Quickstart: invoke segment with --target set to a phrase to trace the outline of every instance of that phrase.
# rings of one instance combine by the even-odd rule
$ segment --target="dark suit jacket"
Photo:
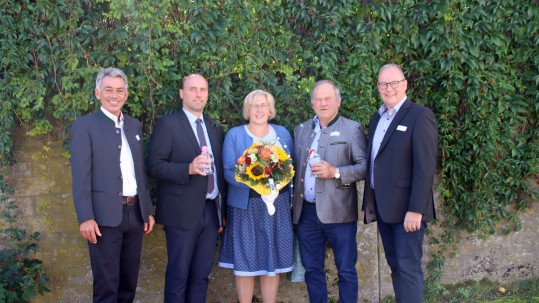
[[[201,218],[204,208],[207,191],[208,177],[199,175],[189,175],[189,165],[195,157],[201,154],[201,149],[188,119],[183,110],[161,117],[156,123],[150,141],[150,149],[148,159],[148,170],[150,175],[158,181],[157,190],[156,223],[188,230],[192,228]],[[223,172],[222,157],[221,151],[224,138],[224,133],[222,128],[215,125],[208,117],[204,115],[204,119],[213,153],[218,187],[222,198],[226,192]],[[225,212],[223,204],[222,215]]]
[[[369,167],[365,184],[364,196],[362,209],[365,213],[365,223],[376,221],[376,215],[374,201],[374,194],[381,219],[387,223],[403,223],[407,211],[423,213],[423,220],[430,220],[435,218],[432,187],[436,168],[437,140],[437,129],[435,117],[431,110],[422,106],[406,100],[396,114],[383,139],[374,163],[374,181],[376,193],[370,188],[371,178],[370,172],[372,144],[373,138],[380,116],[378,112],[371,117],[368,135],[368,163]]]
[[[80,223],[93,218],[101,226],[115,227],[121,224],[122,218],[122,190],[123,186],[120,165],[120,154],[122,141],[121,132],[115,125],[113,121],[98,110],[98,112],[81,117],[72,123],[70,145],[71,153],[73,198],[77,215],[77,221]],[[153,215],[153,211],[144,166],[143,147],[141,125],[138,120],[124,114],[124,131],[130,147],[134,164],[138,195],[142,217],[146,223],[149,219],[149,215]]]

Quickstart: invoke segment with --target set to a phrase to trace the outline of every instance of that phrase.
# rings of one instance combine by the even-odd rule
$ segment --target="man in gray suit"
[[[101,102],[101,108],[95,113],[81,117],[74,122],[71,129],[71,153],[73,197],[81,236],[88,241],[92,270],[94,278],[93,287],[93,302],[130,302],[134,300],[138,279],[143,234],[150,234],[154,225],[153,209],[145,175],[141,125],[137,119],[122,113],[122,108],[128,97],[128,84],[126,75],[118,68],[107,68],[99,73],[96,79],[95,97]]]
[[[357,246],[356,239],[358,215],[358,202],[356,182],[365,178],[367,169],[366,154],[366,139],[363,127],[360,123],[342,117],[338,114],[341,101],[340,89],[333,81],[323,80],[317,83],[311,93],[311,102],[316,115],[313,119],[307,121],[295,127],[295,165],[297,172],[294,186],[293,223],[297,225],[297,233],[303,265],[306,270],[305,279],[309,294],[310,302],[328,302],[328,297],[324,266],[327,241],[332,248],[335,256],[335,263],[338,270],[339,302],[346,303],[356,303],[358,299],[358,280],[355,265],[357,258]]]

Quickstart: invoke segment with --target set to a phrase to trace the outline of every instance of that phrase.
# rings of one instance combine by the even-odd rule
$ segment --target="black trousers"
[[[203,215],[195,227],[189,230],[185,230],[168,226],[164,227],[166,237],[168,261],[166,271],[165,280],[164,303],[205,303],[210,273],[212,268],[214,252],[215,252],[218,234],[218,226],[217,209],[214,201],[206,203]]]
[[[99,303],[106,302],[114,303],[121,302],[133,302],[137,285],[144,229],[139,204],[130,206],[126,205],[123,206],[123,216],[121,224],[117,227],[113,227],[99,226],[102,237],[98,237],[96,245],[88,242],[91,261],[91,265],[94,279],[93,284],[93,302]]]

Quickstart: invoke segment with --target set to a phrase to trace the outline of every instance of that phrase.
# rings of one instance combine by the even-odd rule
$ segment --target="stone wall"
[[[24,129],[18,127],[15,131],[16,153],[17,164],[2,171],[16,192],[9,197],[17,202],[21,216],[21,224],[31,231],[39,231],[41,235],[37,257],[43,260],[46,271],[50,278],[49,287],[52,291],[44,296],[35,298],[32,302],[90,302],[92,279],[86,242],[79,235],[72,201],[70,167],[61,138],[43,137],[26,137]],[[451,284],[470,279],[477,280],[487,277],[503,284],[539,275],[539,252],[538,232],[539,220],[536,215],[539,206],[535,203],[522,217],[522,230],[507,236],[495,236],[485,240],[478,240],[475,236],[463,240],[455,252],[455,257],[447,259],[443,283]],[[379,302],[380,298],[392,294],[390,275],[377,234],[375,223],[367,226],[360,223],[357,237],[358,241],[359,260],[357,266],[360,282],[360,302]],[[162,302],[166,256],[165,238],[161,226],[156,226],[153,233],[144,239],[142,263],[136,302]],[[233,271],[214,266],[210,279],[208,302],[236,302]],[[305,283],[291,283],[283,275],[278,298],[278,302],[308,302]],[[331,253],[329,249],[327,254],[328,282],[331,298],[338,299],[336,272]],[[427,260],[430,247],[426,247],[425,255]],[[260,293],[256,290],[255,295],[260,299]],[[432,230],[435,234],[437,226],[432,226]]]

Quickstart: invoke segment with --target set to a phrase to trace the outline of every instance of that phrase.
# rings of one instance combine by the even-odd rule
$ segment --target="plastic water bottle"
[[[309,160],[308,161],[309,166],[313,166],[311,165],[321,162],[321,160],[320,156],[316,153],[312,153],[310,156]]]
[[[202,172],[206,174],[213,174],[214,172],[213,161],[214,163],[213,156],[210,152],[208,147],[206,146],[202,146],[201,149],[202,150],[201,154],[206,156],[210,161],[210,166],[211,167],[202,169]]]

